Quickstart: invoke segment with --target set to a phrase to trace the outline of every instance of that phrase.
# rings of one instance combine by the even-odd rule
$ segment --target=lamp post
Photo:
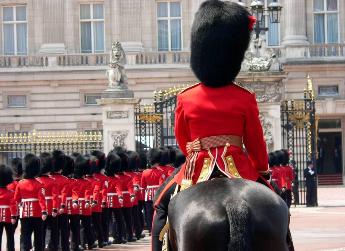
[[[260,0],[253,0],[251,3],[249,8],[252,14],[256,17],[257,21],[256,26],[255,24],[254,30],[256,35],[256,39],[258,39],[260,35],[261,31],[268,31],[268,27],[265,27],[264,20],[264,14],[266,11],[269,15],[270,21],[272,23],[279,23],[280,21],[280,16],[282,8],[281,4],[276,0],[272,0],[272,2],[267,6],[269,7],[265,8],[263,2]],[[238,0],[238,4],[242,6],[246,7],[246,4],[242,1],[244,0]]]

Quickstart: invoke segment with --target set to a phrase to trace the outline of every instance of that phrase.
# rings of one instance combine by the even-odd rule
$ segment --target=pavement
[[[299,206],[291,208],[291,221],[290,226],[296,251],[345,251],[345,186],[341,186],[337,187],[318,187],[318,197],[319,207],[311,207]],[[150,251],[150,237],[145,237],[145,238],[133,243],[121,245],[114,245],[101,249],[96,249],[94,250],[115,251],[123,251],[127,250],[132,251]],[[19,227],[16,232],[16,250],[19,250]],[[5,242],[6,238],[5,233],[2,237],[2,250],[5,250]]]

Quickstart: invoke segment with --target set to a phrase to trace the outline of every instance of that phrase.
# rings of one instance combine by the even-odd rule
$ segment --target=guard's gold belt
[[[242,147],[242,137],[234,135],[220,135],[216,136],[212,136],[199,139],[195,139],[194,141],[190,142],[188,142],[186,146],[188,154],[192,153],[193,152],[198,152],[202,150],[207,150],[211,148],[219,147],[227,145],[233,145],[238,147]]]

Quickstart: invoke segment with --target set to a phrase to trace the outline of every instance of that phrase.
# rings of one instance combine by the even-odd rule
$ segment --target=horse
[[[263,251],[288,251],[287,239],[289,219],[289,212],[285,202],[280,197],[267,187],[257,182],[241,179],[216,178],[211,180],[200,183],[178,193],[171,199],[168,209],[169,231],[170,250],[187,251]]]

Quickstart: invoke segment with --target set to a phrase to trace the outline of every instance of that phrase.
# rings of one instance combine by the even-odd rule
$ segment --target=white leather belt
[[[7,209],[11,207],[7,205],[0,205],[0,209]]]
[[[147,189],[158,188],[159,186],[160,185],[157,185],[153,186],[147,186]]]
[[[22,199],[21,202],[36,202],[39,200],[36,198],[29,198],[25,199]]]
[[[117,193],[107,193],[107,196],[117,196]]]
[[[85,198],[79,198],[78,201],[85,201]]]
[[[129,191],[123,191],[122,194],[129,194]]]
[[[45,198],[46,200],[50,200],[53,199],[53,196],[46,196]]]

